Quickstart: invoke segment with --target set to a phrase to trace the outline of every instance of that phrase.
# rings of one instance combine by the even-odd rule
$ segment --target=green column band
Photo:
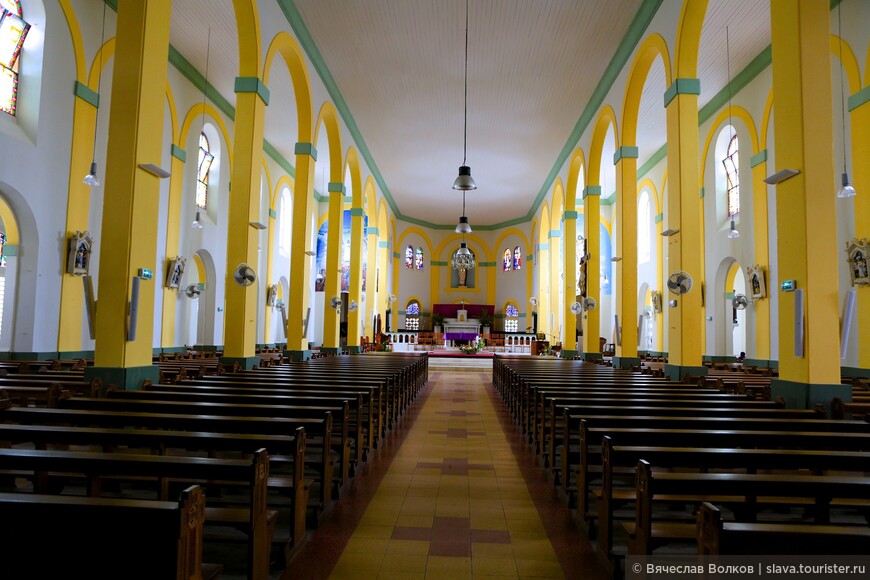
[[[661,223],[663,220],[663,213],[660,213],[655,216],[655,223]]]
[[[75,81],[74,86],[74,95],[95,107],[99,109],[99,100],[100,98],[98,93],[92,90],[84,84],[78,81]]]
[[[234,89],[235,93],[256,93],[261,99],[265,105],[269,104],[270,91],[262,81],[262,80],[256,77],[237,77],[235,80],[235,85]]]
[[[703,187],[701,187],[699,193],[700,193],[700,197],[702,200],[705,196],[705,188]]]
[[[554,238],[561,237],[561,230],[550,230],[548,238]]]
[[[573,210],[563,211],[563,220],[574,220],[578,219],[579,213]]]
[[[755,167],[761,164],[766,162],[768,157],[768,153],[767,149],[759,151],[756,155],[751,156],[750,161],[750,166]]]
[[[351,208],[350,211],[350,215],[353,217],[361,217],[365,214],[362,208]]]
[[[186,151],[180,147],[172,143],[171,148],[171,155],[176,158],[183,162],[186,162]]]
[[[497,263],[493,262],[479,262],[478,265],[480,267],[495,267]]]
[[[389,242],[385,241],[381,241],[378,243],[378,247],[381,248],[389,248]]]
[[[309,155],[315,162],[317,159],[317,151],[312,143],[302,142],[296,142],[294,149],[294,153],[297,155]]]
[[[277,219],[277,211],[271,208],[269,210],[269,217],[275,219]]]
[[[672,100],[679,94],[687,94],[700,95],[700,79],[684,78],[677,78],[665,92],[664,97],[664,106],[667,107]]]
[[[621,159],[626,158],[632,158],[636,159],[639,155],[639,151],[638,147],[634,146],[623,146],[618,148],[617,148],[613,156],[613,164],[616,165]]]
[[[444,261],[437,261],[433,260],[429,263],[433,266],[445,266],[445,268],[448,264],[448,262]]]
[[[848,109],[850,112],[867,103],[870,102],[870,86],[868,86],[848,97]]]
[[[601,192],[602,190],[600,185],[593,186],[588,186],[583,189],[582,198],[584,199],[589,196],[601,196]]]
[[[398,259],[402,256],[397,252],[394,251],[393,254],[393,258]]]
[[[541,243],[539,244],[538,245],[538,250],[548,250],[549,248],[549,244],[547,243]]]
[[[328,193],[339,193],[346,194],[346,189],[344,183],[340,182],[328,182]]]
[[[378,235],[379,231],[377,227],[366,227],[366,234],[369,235]]]

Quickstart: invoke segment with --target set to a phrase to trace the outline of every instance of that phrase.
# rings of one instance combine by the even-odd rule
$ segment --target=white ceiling
[[[494,224],[526,216],[643,1],[639,0],[469,0],[468,83],[468,161],[479,189],[467,194],[467,213],[472,226]],[[296,8],[337,85],[384,180],[402,215],[437,224],[455,224],[461,212],[461,193],[450,189],[463,155],[463,77],[465,2],[461,0],[295,0]],[[724,26],[730,25],[731,76],[740,71],[770,43],[769,3],[756,0],[710,0],[702,36],[698,70],[702,88],[701,107],[728,84]],[[174,0],[171,44],[204,75],[208,29],[212,27],[208,79],[232,105],[238,57],[232,0]],[[269,81],[271,97],[267,112],[266,139],[290,160],[297,133],[292,86],[285,66],[276,66]],[[665,144],[664,75],[659,61],[649,76],[642,101],[638,139],[641,163]]]

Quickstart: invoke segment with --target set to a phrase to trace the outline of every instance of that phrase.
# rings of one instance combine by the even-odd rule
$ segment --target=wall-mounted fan
[[[241,263],[236,269],[233,274],[234,280],[237,284],[244,287],[251,286],[256,280],[256,276],[255,272],[251,267],[244,263]]]
[[[588,297],[584,299],[583,305],[585,310],[588,311],[594,310],[596,308],[597,304],[594,298]]]
[[[335,296],[330,299],[330,305],[332,308],[337,310],[341,308],[342,302],[341,298],[337,296]]]
[[[538,302],[536,297],[532,296],[529,300],[529,302],[533,307],[537,306]]]
[[[746,309],[749,303],[749,300],[747,296],[743,294],[736,294],[731,300],[732,307],[737,310],[742,310]]]
[[[677,271],[670,275],[667,282],[667,286],[669,291],[674,294],[679,295],[685,294],[691,290],[693,283],[691,276],[686,271]]]
[[[571,312],[576,315],[581,313],[583,310],[583,308],[580,302],[575,302],[571,304],[570,309]]]
[[[191,283],[186,287],[185,291],[185,295],[189,298],[193,299],[197,299],[201,294],[201,290],[197,283]]]
[[[355,311],[357,310],[359,306],[357,302],[352,300],[351,300],[348,306],[349,311]]]
[[[389,302],[395,302],[397,299],[396,295],[392,294],[390,294],[388,298]]]

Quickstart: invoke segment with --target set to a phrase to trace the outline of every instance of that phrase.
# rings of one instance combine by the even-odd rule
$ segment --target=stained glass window
[[[415,269],[420,270],[424,270],[424,256],[423,251],[421,247],[417,247],[415,251]]]
[[[405,330],[419,330],[420,319],[419,318],[421,310],[420,307],[420,303],[415,300],[409,302],[406,307]]]
[[[7,267],[7,260],[5,252],[6,238],[6,233],[0,233],[0,267]]]
[[[638,239],[638,263],[642,264],[650,261],[651,255],[651,233],[650,198],[648,193],[645,189],[641,194],[638,204],[638,227],[637,231]]]
[[[518,320],[519,312],[517,308],[514,304],[508,304],[505,309],[505,315],[504,330],[507,332],[517,332],[519,322]]]
[[[728,214],[731,218],[740,212],[739,185],[738,136],[735,132],[731,138],[728,145],[726,156],[722,161],[726,171],[727,185]]]
[[[503,256],[503,270],[508,271],[512,270],[513,263],[512,262],[512,255],[510,249],[505,248]]]
[[[513,257],[513,270],[521,270],[522,266],[522,255],[521,248],[518,246],[514,248]]]
[[[201,132],[199,142],[199,151],[196,196],[196,206],[206,210],[207,204],[209,172],[215,157],[210,152],[208,140],[205,134]]]
[[[30,27],[24,20],[19,0],[0,0],[0,110],[13,116],[16,114],[18,90],[19,58],[20,53]]]
[[[412,246],[408,245],[405,251],[405,267],[409,269],[413,269],[414,265],[414,250]]]

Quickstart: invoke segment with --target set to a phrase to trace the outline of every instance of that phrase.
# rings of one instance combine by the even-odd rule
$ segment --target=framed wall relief
[[[186,263],[186,260],[183,256],[179,256],[168,261],[165,283],[165,287],[169,289],[178,289],[180,285]]]
[[[662,313],[662,296],[661,291],[653,290],[650,292],[651,296],[651,301],[652,311],[655,313]]]
[[[861,285],[870,285],[870,270],[868,270],[868,252],[870,252],[870,241],[866,238],[854,238],[846,243],[846,252],[852,286]]]
[[[277,297],[278,289],[278,284],[273,284],[268,287],[267,294],[267,306],[275,306]]]
[[[752,266],[748,266],[746,269],[749,282],[752,300],[757,300],[762,299],[767,297],[764,268],[757,264]]]
[[[78,276],[88,275],[93,246],[93,241],[88,231],[81,232],[77,230],[75,234],[69,238],[69,247],[68,254],[67,273]]]

